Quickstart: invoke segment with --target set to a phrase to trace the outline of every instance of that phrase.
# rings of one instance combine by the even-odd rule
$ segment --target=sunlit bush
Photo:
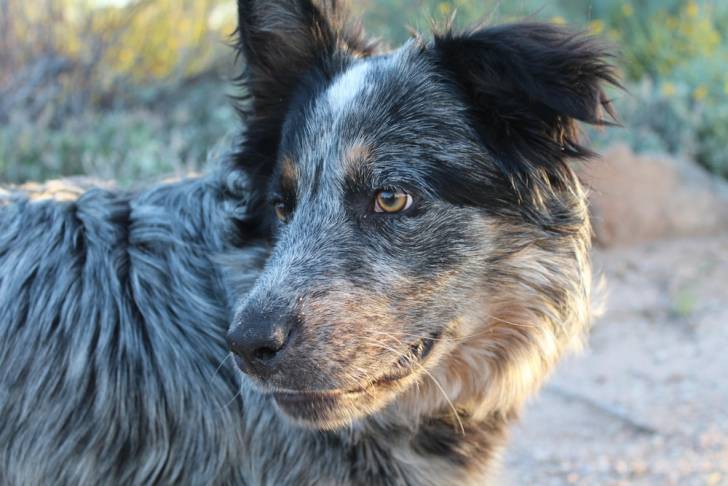
[[[5,45],[12,46],[11,52],[4,54],[2,62],[7,63],[10,55],[16,68],[35,58],[51,54],[94,66],[100,61],[105,72],[99,74],[102,78],[122,74],[131,75],[138,79],[159,78],[171,75],[189,75],[198,73],[214,62],[216,54],[224,50],[224,42],[235,29],[234,0],[0,0],[3,29],[0,33]]]
[[[728,4],[716,1],[674,0],[639,0],[635,1],[595,0],[589,3],[592,20],[589,25],[592,29],[607,35],[620,46],[625,73],[629,79],[638,80],[646,76],[654,78],[669,76],[677,70],[683,68],[697,58],[717,59],[728,54],[728,39],[724,38],[728,24]]]
[[[90,108],[115,105],[130,91],[141,85],[175,82],[207,72],[224,56],[224,64],[230,64],[231,54],[225,45],[235,24],[234,1],[228,0],[0,0],[0,46],[4,47],[0,60],[0,122],[7,118],[13,110],[22,110],[31,120],[51,112],[57,125],[65,117],[79,114]]]
[[[626,127],[620,133],[637,149],[652,145],[660,145],[664,150],[689,156],[716,173],[728,176],[728,153],[725,149],[725,142],[728,138],[728,9],[728,3],[715,1],[644,0],[639,2],[619,2],[608,0],[596,0],[593,4],[593,13],[600,18],[591,22],[591,29],[607,34],[620,48],[622,66],[632,91],[631,95],[621,108]]]

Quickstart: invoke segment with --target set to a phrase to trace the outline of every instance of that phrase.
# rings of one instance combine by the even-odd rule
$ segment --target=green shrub
[[[10,123],[0,126],[0,181],[15,183],[84,174],[103,179],[114,179],[122,186],[138,181],[170,174],[182,174],[199,169],[204,163],[208,152],[220,138],[239,124],[220,83],[206,83],[202,85],[189,87],[177,93],[175,101],[131,108],[106,111],[89,111],[79,116],[69,118],[59,126],[52,126],[42,117],[30,120],[22,111],[11,114]]]
[[[592,140],[600,149],[619,141],[626,142],[638,152],[664,152],[683,155],[696,161],[716,174],[728,177],[728,152],[725,147],[728,139],[728,93],[721,94],[701,85],[696,88],[688,81],[664,81],[658,84],[646,78],[640,83],[629,86],[629,93],[612,93],[623,127],[588,131]]]
[[[697,161],[713,172],[714,172],[728,179],[728,103],[723,103],[704,111],[704,116],[697,128],[697,136],[699,140],[695,155]]]
[[[455,13],[455,24],[459,27],[469,26],[489,20],[496,22],[501,22],[526,16],[534,16],[543,20],[554,20],[565,23],[565,10],[556,2],[544,2],[540,0],[524,0],[505,2],[497,0],[365,0],[353,2],[356,13],[363,15],[367,31],[396,45],[406,41],[409,37],[408,26],[422,33],[428,33],[433,21],[440,24],[446,21]]]
[[[728,44],[725,29],[728,24],[728,6],[723,2],[707,0],[594,0],[590,2],[583,2],[580,9],[568,9],[571,14],[568,19],[577,23],[587,23],[592,30],[607,35],[619,46],[625,73],[628,79],[635,81],[648,77],[658,79],[671,76],[676,70],[680,70],[697,59],[710,59],[716,61],[728,52]]]

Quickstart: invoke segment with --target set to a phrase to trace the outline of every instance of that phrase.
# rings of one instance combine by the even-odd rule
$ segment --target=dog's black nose
[[[276,311],[264,313],[244,310],[235,318],[235,324],[226,337],[229,348],[242,362],[241,367],[244,372],[263,378],[267,377],[275,368],[280,361],[287,345],[296,319]]]

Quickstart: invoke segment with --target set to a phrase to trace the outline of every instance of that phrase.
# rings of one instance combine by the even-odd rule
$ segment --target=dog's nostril
[[[277,348],[269,347],[262,347],[257,349],[253,352],[253,356],[258,360],[263,362],[272,360],[280,350],[282,347]]]

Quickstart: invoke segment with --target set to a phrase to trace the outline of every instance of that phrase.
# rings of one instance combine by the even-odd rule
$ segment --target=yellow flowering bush
[[[696,58],[710,58],[726,50],[725,27],[728,17],[719,3],[710,1],[699,2],[694,0],[682,1],[669,0],[663,1],[643,1],[638,4],[630,1],[598,0],[594,2],[594,15],[598,18],[590,23],[591,30],[598,33],[606,30],[614,42],[620,45],[624,58],[623,62],[625,73],[630,79],[639,80],[646,76],[656,77],[668,75],[682,65]]]
[[[12,82],[12,78],[25,68],[53,57],[66,62],[65,77],[71,79],[71,84],[85,84],[84,88],[99,92],[110,86],[120,78],[130,78],[138,82],[195,75],[208,69],[225,49],[224,40],[233,31],[235,23],[234,8],[228,16],[212,25],[211,18],[218,8],[230,0],[4,0],[0,13],[4,27],[0,33],[1,44],[14,47],[0,59],[0,88]]]

